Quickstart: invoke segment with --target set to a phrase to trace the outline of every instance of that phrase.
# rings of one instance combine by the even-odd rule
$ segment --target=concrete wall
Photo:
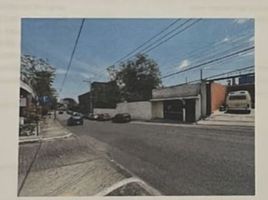
[[[100,108],[94,108],[93,112],[94,114],[98,114],[107,113],[112,117],[117,113],[116,109],[112,109]]]
[[[176,97],[181,97],[196,96],[199,94],[200,90],[200,84],[198,83],[196,84],[185,84],[177,86],[170,87],[158,89],[153,89],[152,94],[152,98],[155,99],[167,98]]]
[[[196,113],[196,121],[198,121],[201,117],[201,101],[199,97],[197,100],[196,98],[196,105],[195,109]]]
[[[157,102],[152,102],[152,117],[153,119],[160,118],[164,118],[163,107],[163,102],[161,101]]]
[[[224,85],[217,83],[211,83],[211,112],[215,111],[215,110],[219,109],[220,106],[224,104],[225,100],[226,92],[226,87]]]
[[[132,119],[137,119],[148,120],[152,119],[152,106],[151,102],[145,101],[141,101],[143,102],[132,102],[128,103],[126,102],[117,104],[116,111],[118,113],[128,113],[130,114]]]

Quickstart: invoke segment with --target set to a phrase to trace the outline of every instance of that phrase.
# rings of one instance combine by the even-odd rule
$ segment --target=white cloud
[[[56,74],[59,74],[57,75],[61,74],[65,74],[66,72],[66,70],[65,69],[57,68],[56,70]]]
[[[230,38],[226,37],[221,41],[224,42],[228,42],[230,40],[228,39]]]
[[[87,73],[82,72],[78,72],[76,73],[86,79],[89,79],[93,77],[94,75]]]
[[[183,60],[179,66],[179,69],[182,69],[188,67],[190,65],[190,61],[186,59],[184,60]]]
[[[240,19],[235,19],[234,22],[238,24],[243,24],[250,20],[251,19],[243,18],[238,18]]]
[[[69,72],[69,75],[78,76],[85,78],[83,79],[88,79],[93,77],[94,75],[92,74],[79,71],[71,69]],[[59,75],[65,75],[67,70],[65,69],[58,68],[57,70],[56,68],[56,74]]]
[[[254,37],[253,35],[249,40],[250,43],[254,43],[255,38]]]
[[[254,51],[251,51],[247,53],[240,53],[239,56],[245,57],[250,56],[254,56],[255,55]]]

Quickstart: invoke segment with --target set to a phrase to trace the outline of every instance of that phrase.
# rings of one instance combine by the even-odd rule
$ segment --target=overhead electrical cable
[[[174,75],[179,74],[183,72],[195,69],[208,64],[221,60],[237,55],[244,52],[248,51],[255,48],[253,47],[255,46],[251,46],[251,47],[246,48],[232,53],[227,55],[222,56],[211,60],[207,61],[204,62],[191,67],[183,70],[180,70],[180,71],[169,74],[166,75],[161,77],[161,79],[163,79]]]
[[[62,92],[64,85],[70,69],[72,63],[73,57],[75,53],[79,39],[82,31],[85,20],[86,19],[82,19],[82,21],[77,35],[73,49],[71,55],[67,68],[66,72],[64,76],[62,84],[59,92]]]

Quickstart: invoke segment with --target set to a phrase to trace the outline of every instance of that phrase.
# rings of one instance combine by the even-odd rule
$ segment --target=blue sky
[[[59,97],[74,97],[77,101],[77,96],[88,91],[90,86],[82,80],[89,79],[93,81],[108,81],[109,77],[106,68],[161,31],[177,19],[86,19],[81,33],[71,67],[62,91]],[[240,49],[246,48],[254,45],[254,20],[250,19],[203,19],[186,30],[169,40],[153,50],[147,53],[149,57],[155,60],[158,64],[162,75],[164,75],[182,70],[211,59],[232,53]],[[48,60],[49,63],[56,68],[56,78],[53,86],[58,90],[61,86],[74,45],[82,19],[34,19],[22,19],[21,53],[43,58]],[[203,66],[203,77],[207,77],[215,74],[220,74],[231,70],[254,65],[254,50],[225,60],[221,62]],[[189,81],[198,79],[200,76],[200,69],[196,69],[167,78],[162,80],[164,85],[168,86],[183,83],[186,79]],[[175,23],[161,35],[150,42],[155,42],[163,35],[174,29],[188,19],[181,19]]]

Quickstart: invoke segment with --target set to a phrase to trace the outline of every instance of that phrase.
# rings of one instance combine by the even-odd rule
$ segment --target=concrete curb
[[[139,189],[140,193],[144,192],[141,190],[145,190],[149,195],[156,196],[160,196],[161,194],[161,193],[157,191],[153,188],[149,186],[145,182],[138,178],[134,177],[130,177],[122,180],[107,188],[106,188],[100,192],[95,195],[96,196],[106,196],[118,189],[122,187],[132,183],[136,183],[140,187]]]
[[[73,134],[67,129],[58,122],[60,121],[57,121],[57,123],[60,129],[62,129],[62,130],[65,134],[63,135],[47,137],[43,137],[41,136],[42,134],[38,136],[30,138],[26,138],[28,137],[26,136],[22,138],[19,138],[19,144],[30,143],[38,142],[43,141],[49,141],[57,139],[64,139],[72,136]]]
[[[225,121],[212,121],[214,122],[210,121],[205,120],[197,122],[197,125],[206,125],[210,126],[210,125],[214,126],[212,125],[228,126],[241,126],[254,127],[255,125],[254,123],[250,122],[241,122]]]
[[[127,174],[129,177],[115,184],[110,187],[105,189],[97,194],[96,195],[96,196],[107,195],[112,192],[121,187],[130,183],[137,183],[140,187],[146,191],[152,196],[160,196],[162,195],[161,192],[154,188],[137,176],[130,171],[114,160],[110,158],[109,161],[123,173]]]
[[[19,144],[30,143],[39,142],[41,140],[40,136],[38,137],[37,135],[36,138],[19,138]]]
[[[250,127],[254,127],[255,125],[251,123],[235,123],[237,124],[231,123],[209,123],[205,121],[199,121],[195,123],[189,124],[184,124],[180,123],[176,124],[177,123],[172,123],[154,122],[136,121],[132,121],[131,124],[136,124],[153,125],[164,126],[181,127],[191,127],[200,128],[202,126],[225,126],[242,127],[246,127],[244,126]]]
[[[48,141],[56,139],[62,139],[70,137],[74,134],[71,133],[69,133],[67,134],[62,136],[58,136],[50,137],[41,138],[41,141]]]

